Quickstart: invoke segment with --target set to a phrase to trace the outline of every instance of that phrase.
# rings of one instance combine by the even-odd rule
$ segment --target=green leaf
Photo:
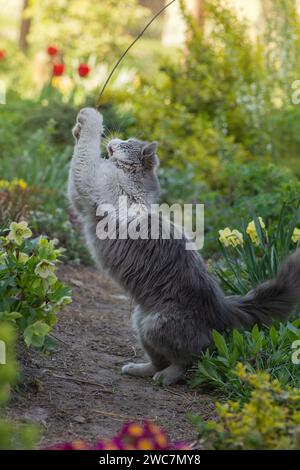
[[[220,355],[226,357],[228,360],[229,358],[229,352],[224,338],[220,333],[215,330],[214,329],[212,333],[213,337],[214,343]]]
[[[243,335],[237,330],[233,330],[232,335],[233,345],[237,347],[240,352],[242,352],[244,349],[244,345],[245,343]]]
[[[276,347],[278,342],[278,333],[275,327],[272,325],[270,329],[269,334],[271,340],[274,347]]]
[[[256,323],[252,329],[251,334],[253,340],[257,343],[259,341],[260,337],[260,333],[259,328],[257,324]]]
[[[0,312],[0,316],[1,320],[14,321],[22,317],[22,314],[19,312],[14,312],[16,311],[11,312],[7,312],[8,311],[4,312]]]
[[[51,329],[49,325],[42,321],[38,321],[28,326],[24,331],[24,340],[27,346],[32,346],[39,347],[39,348],[43,346],[45,339],[45,338],[49,333]]]

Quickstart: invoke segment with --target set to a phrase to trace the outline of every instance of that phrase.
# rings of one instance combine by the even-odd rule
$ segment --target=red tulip
[[[53,66],[53,76],[59,76],[63,75],[63,74],[65,70],[65,65],[62,63],[54,63]]]
[[[78,73],[80,77],[85,77],[89,75],[87,74],[89,74],[91,70],[89,66],[86,64],[80,64],[78,68]]]
[[[0,50],[0,61],[4,59],[5,57],[5,51],[1,49]]]
[[[48,55],[52,57],[56,56],[59,52],[59,49],[56,47],[52,45],[50,45],[49,47],[48,45],[47,51]]]

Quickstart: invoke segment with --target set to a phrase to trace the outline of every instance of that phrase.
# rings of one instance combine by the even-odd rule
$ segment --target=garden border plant
[[[249,372],[262,371],[267,371],[272,378],[278,379],[281,384],[300,387],[300,370],[298,365],[292,363],[292,345],[294,341],[300,340],[300,317],[285,323],[274,323],[271,327],[266,325],[254,325],[250,331],[240,330],[220,333],[213,331],[213,343],[204,353],[195,369],[191,382],[191,387],[199,387],[208,386],[217,390],[226,396],[237,396],[243,398],[248,397],[249,391],[233,371],[238,362],[243,363]],[[227,227],[219,232],[219,239],[222,257],[218,262],[214,270],[226,292],[235,295],[244,295],[259,284],[274,277],[278,270],[280,263],[300,242],[300,230],[297,225],[300,219],[299,207],[295,208],[284,205],[280,213],[277,225],[268,227],[261,217],[254,216],[253,220],[241,231]]]
[[[21,332],[26,345],[40,348],[47,344],[49,333],[57,321],[57,312],[71,302],[70,291],[69,287],[57,279],[56,272],[57,266],[64,251],[56,247],[56,241],[41,237],[37,239],[31,239],[32,233],[26,221],[18,223],[12,222],[9,229],[5,230],[6,236],[0,236],[0,320],[13,322]]]

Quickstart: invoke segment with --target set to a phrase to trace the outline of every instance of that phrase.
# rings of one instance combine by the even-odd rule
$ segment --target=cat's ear
[[[145,167],[150,169],[151,168],[155,167],[158,163],[158,158],[156,154],[157,152],[158,144],[156,141],[152,141],[154,142],[148,143],[143,147],[142,152],[143,163]]]

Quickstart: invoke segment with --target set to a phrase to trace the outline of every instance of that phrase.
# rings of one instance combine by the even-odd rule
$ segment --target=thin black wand
[[[96,103],[96,109],[100,109],[100,102],[103,94],[112,76],[119,65],[123,59],[129,51],[140,38],[148,28],[164,10],[168,8],[171,4],[175,2],[177,0],[172,0],[161,9],[155,15],[144,28],[135,39],[127,48],[118,60],[113,68],[110,73],[103,86]]]

